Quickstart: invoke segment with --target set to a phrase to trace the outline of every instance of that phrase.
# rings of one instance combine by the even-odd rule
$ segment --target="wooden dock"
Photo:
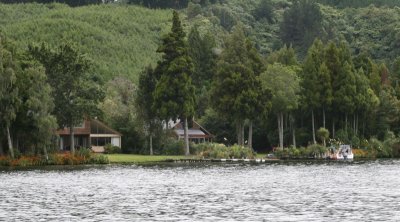
[[[168,162],[185,163],[200,163],[205,162],[203,163],[212,162],[219,162],[224,163],[222,162],[231,163],[263,163],[281,161],[278,159],[179,159],[175,160],[169,159],[171,160],[167,160]]]

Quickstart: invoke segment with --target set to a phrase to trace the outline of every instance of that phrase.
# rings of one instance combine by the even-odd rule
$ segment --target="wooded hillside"
[[[346,40],[353,52],[357,54],[363,52],[369,53],[373,59],[386,61],[390,68],[400,49],[400,8],[394,7],[397,1],[376,1],[377,7],[358,1],[351,4],[346,1],[332,1],[324,0],[318,1],[327,5],[319,5],[320,18],[314,17],[303,18],[310,16],[318,16],[319,13],[301,14],[311,10],[309,8],[293,10],[293,1],[279,0],[251,0],[247,1],[232,0],[226,1],[196,1],[200,3],[189,3],[188,7],[181,10],[188,16],[183,21],[187,31],[194,25],[198,25],[203,33],[210,31],[217,37],[217,41],[221,46],[223,37],[229,32],[234,25],[240,22],[244,24],[251,40],[255,43],[258,50],[265,56],[273,51],[281,48],[283,44],[292,44],[302,61],[309,47],[316,36],[324,41],[331,40],[337,41]],[[26,48],[28,44],[46,42],[52,45],[56,45],[61,41],[69,40],[75,42],[95,63],[97,72],[107,79],[120,75],[127,76],[136,83],[139,74],[147,64],[154,64],[159,58],[155,52],[162,36],[170,28],[170,9],[149,9],[134,5],[114,4],[91,5],[73,8],[62,4],[36,4],[0,4],[0,32],[8,38],[16,42],[22,48]],[[292,24],[284,20],[285,14],[297,22]],[[156,0],[149,5],[154,8],[165,6],[156,4]],[[147,5],[140,1],[130,3]]]
[[[0,8],[0,32],[9,39],[16,42],[21,49],[26,49],[29,44],[45,42],[56,47],[61,41],[71,41],[78,45],[81,51],[88,54],[95,64],[95,70],[107,80],[120,75],[129,77],[132,81],[137,81],[138,73],[149,64],[154,64],[158,58],[156,51],[161,35],[166,33],[170,26],[170,10],[155,10],[134,6],[106,5],[93,5],[73,8],[62,4],[12,4],[6,5],[2,4]]]

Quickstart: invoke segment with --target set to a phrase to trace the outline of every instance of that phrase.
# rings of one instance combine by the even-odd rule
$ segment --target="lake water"
[[[400,160],[377,160],[377,161],[276,163],[252,165],[247,164],[199,164],[195,165],[177,164],[169,164],[153,166],[113,166],[66,168],[47,168],[27,170],[0,170],[0,221],[400,221]]]

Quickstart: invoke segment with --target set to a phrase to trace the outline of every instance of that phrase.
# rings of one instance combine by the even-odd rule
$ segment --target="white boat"
[[[354,159],[354,155],[352,151],[352,149],[350,145],[340,145],[339,149],[332,154],[334,155],[331,155],[331,159],[342,160],[352,160]]]

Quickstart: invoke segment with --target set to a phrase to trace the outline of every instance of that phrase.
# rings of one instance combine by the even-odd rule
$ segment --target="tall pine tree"
[[[195,89],[192,83],[193,65],[192,61],[188,53],[188,47],[183,29],[179,17],[178,12],[173,11],[173,22],[171,30],[162,40],[162,44],[156,51],[163,54],[162,59],[158,64],[156,71],[159,76],[153,95],[154,99],[153,109],[157,110],[157,115],[162,119],[169,121],[170,119],[174,120],[180,118],[184,126],[185,154],[190,155],[188,133],[188,118],[192,117],[194,113],[195,101]]]

